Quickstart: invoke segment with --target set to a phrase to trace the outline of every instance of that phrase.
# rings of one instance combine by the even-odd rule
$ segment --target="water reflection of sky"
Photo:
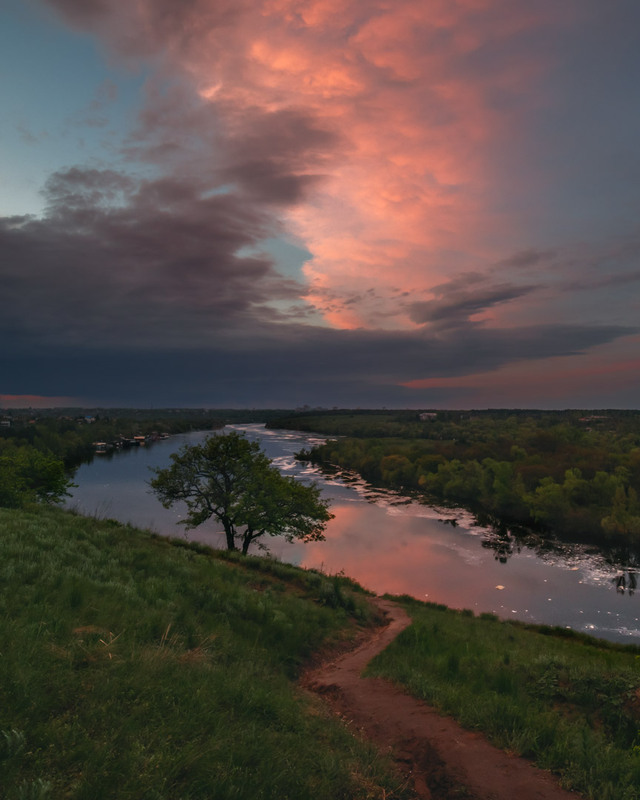
[[[373,489],[357,476],[323,476],[317,468],[295,460],[295,453],[323,440],[295,432],[265,430],[261,425],[233,426],[259,443],[282,472],[300,479],[319,482],[335,516],[326,528],[326,541],[308,544],[288,543],[276,538],[268,541],[272,554],[288,561],[334,573],[342,571],[378,593],[406,594],[455,607],[494,612],[501,617],[566,626],[614,640],[640,642],[638,595],[629,592],[628,573],[624,576],[625,586],[616,586],[615,580],[624,573],[607,563],[604,557],[577,546],[546,552],[511,541],[495,543],[495,534],[475,522],[474,516],[463,510],[433,508],[402,498],[393,492]],[[176,526],[181,512],[163,509],[144,483],[151,477],[147,466],[165,466],[180,444],[200,440],[204,434],[189,434],[109,458],[98,459],[78,471],[75,482],[79,484],[69,504],[103,517],[113,517],[174,536],[184,536],[184,528]],[[214,521],[188,533],[189,537],[217,546],[224,545]]]

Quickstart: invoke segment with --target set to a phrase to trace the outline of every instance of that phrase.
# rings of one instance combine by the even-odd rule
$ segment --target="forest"
[[[490,410],[486,411],[376,412],[339,411],[294,415],[270,424],[337,437],[299,456],[324,467],[355,471],[372,484],[418,492],[426,501],[463,506],[506,523],[522,525],[572,541],[640,547],[640,412],[615,410],[585,411]]]

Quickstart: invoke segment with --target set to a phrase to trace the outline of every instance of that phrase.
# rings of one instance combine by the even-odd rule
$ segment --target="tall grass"
[[[476,618],[471,611],[457,612],[438,605],[406,601],[414,623],[369,666],[370,673],[391,678],[405,686],[414,695],[459,720],[467,728],[481,730],[498,746],[529,758],[542,767],[558,773],[564,785],[597,800],[638,800],[640,796],[640,661],[639,648],[618,646],[564,631],[499,621],[491,614]]]
[[[367,620],[365,594],[345,581],[258,559],[242,561],[218,557],[206,548],[174,543],[117,523],[86,518],[53,509],[0,512],[0,794],[11,800],[26,798],[214,798],[218,800],[249,798],[365,798],[401,796],[400,790],[372,750],[355,739],[290,682],[311,652],[323,643],[344,635],[356,620]]]

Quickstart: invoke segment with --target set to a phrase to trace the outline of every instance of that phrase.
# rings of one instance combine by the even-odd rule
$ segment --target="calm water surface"
[[[325,476],[315,467],[295,461],[294,453],[324,440],[305,433],[267,430],[261,425],[232,426],[257,442],[283,473],[319,483],[335,517],[326,528],[326,541],[307,544],[290,544],[280,539],[268,539],[269,551],[282,560],[331,573],[342,571],[377,593],[407,594],[454,607],[493,612],[504,618],[566,626],[611,640],[640,643],[640,595],[634,592],[635,574],[628,564],[610,564],[604,556],[579,546],[544,551],[539,545],[524,546],[497,536],[491,529],[476,525],[473,515],[461,509],[438,509],[410,501],[393,492],[373,489],[358,478]],[[181,509],[165,510],[148,488],[149,467],[164,467],[170,463],[170,454],[183,445],[200,442],[209,434],[201,432],[172,437],[149,447],[134,448],[111,457],[96,457],[92,463],[81,466],[74,480],[78,485],[67,505],[88,514],[113,518],[172,536],[185,536]],[[223,547],[223,536],[214,521],[186,533],[189,539]]]

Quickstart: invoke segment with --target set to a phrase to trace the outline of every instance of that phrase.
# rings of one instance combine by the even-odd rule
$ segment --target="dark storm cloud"
[[[251,26],[261,13],[254,0],[188,0],[178,3],[168,0],[143,0],[126,8],[97,0],[47,0],[70,24],[97,35],[118,57],[147,58],[154,54],[165,66],[148,74],[143,90],[143,105],[139,112],[136,127],[122,149],[129,161],[153,163],[162,173],[196,176],[215,185],[228,184],[248,197],[250,201],[272,206],[289,206],[303,200],[310,189],[322,180],[324,160],[341,140],[340,135],[323,125],[316,112],[300,107],[261,107],[259,98],[252,102],[227,96],[204,102],[199,90],[202,81],[194,81],[189,65],[198,64],[201,72],[211,76],[211,83],[225,82],[217,61],[219,54],[225,54],[225,64],[235,82],[247,66],[244,24]]]
[[[465,273],[446,283],[433,287],[432,291],[437,297],[432,300],[412,303],[408,304],[409,315],[414,322],[444,328],[457,328],[469,322],[470,318],[492,307],[524,296],[532,292],[536,287],[531,285],[519,286],[507,283],[496,284],[480,273]]]
[[[85,169],[77,167],[52,174],[46,182],[42,192],[47,201],[50,215],[61,216],[75,209],[86,208],[104,207],[119,200],[125,195],[133,191],[136,184],[131,177],[112,170]]]
[[[340,135],[327,129],[313,112],[295,108],[263,109],[256,107],[240,108],[227,101],[204,103],[188,84],[178,80],[160,85],[150,79],[145,90],[145,103],[139,114],[136,127],[123,147],[123,153],[129,162],[147,162],[162,172],[196,177],[201,182],[208,181],[212,186],[227,185],[250,200],[265,206],[291,206],[304,200],[308,192],[323,179],[323,170],[327,156],[340,142]]]
[[[212,196],[195,183],[172,178],[141,182],[113,171],[73,169],[53,175],[46,185],[48,208],[46,217],[0,220],[0,267],[4,304],[2,328],[19,339],[21,333],[67,343],[157,343],[158,347],[206,338],[232,318],[260,316],[260,308],[269,301],[297,299],[301,286],[278,275],[267,257],[247,254],[270,232],[271,221],[257,208],[228,192]]]
[[[508,330],[461,330],[446,336],[423,332],[395,333],[380,331],[342,331],[298,325],[258,325],[251,329],[221,329],[211,345],[185,349],[158,347],[107,347],[92,342],[71,348],[44,343],[25,345],[22,352],[5,352],[0,360],[7,393],[67,394],[106,404],[293,406],[304,403],[376,406],[383,404],[409,405],[425,401],[434,394],[404,388],[401,384],[430,377],[458,376],[490,371],[511,362],[582,353],[635,331],[623,327],[539,326]]]
[[[455,376],[487,371],[520,359],[537,359],[582,353],[593,347],[633,333],[635,329],[618,326],[541,325],[506,329],[470,329],[464,326],[455,331],[433,333],[425,329],[412,332],[368,331],[363,330],[343,331],[296,326],[290,326],[286,334],[287,342],[280,342],[276,329],[263,335],[261,349],[266,348],[260,357],[260,364],[252,364],[252,373],[266,376],[273,365],[278,375],[287,364],[292,365],[296,375],[305,380],[357,378],[366,383],[402,382],[433,376]],[[234,358],[246,359],[252,357],[235,353]]]

